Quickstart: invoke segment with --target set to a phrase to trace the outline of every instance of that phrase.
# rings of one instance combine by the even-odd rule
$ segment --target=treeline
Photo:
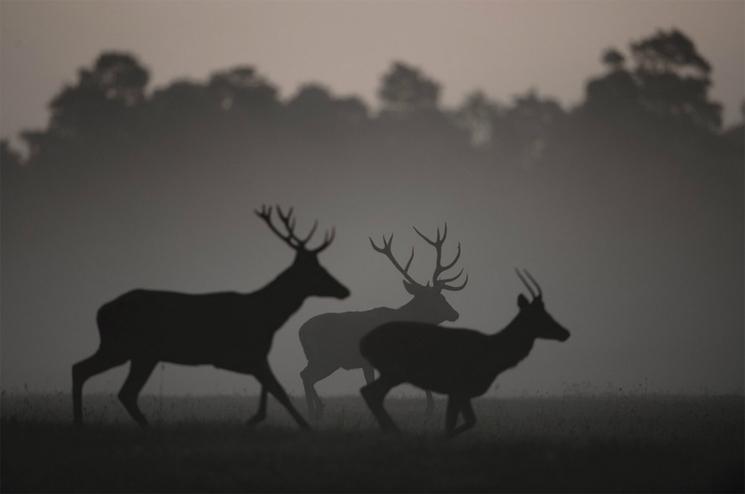
[[[389,143],[435,142],[496,166],[514,163],[538,165],[570,150],[589,145],[650,147],[680,157],[743,152],[743,126],[723,130],[720,104],[709,98],[711,67],[687,36],[675,30],[658,33],[630,45],[627,56],[611,48],[601,56],[606,71],[588,81],[584,101],[573,108],[563,108],[556,100],[529,91],[508,103],[493,101],[480,92],[472,93],[457,109],[443,109],[439,99],[441,85],[416,68],[396,61],[382,78],[379,89],[379,111],[374,111],[357,97],[338,97],[322,85],[307,84],[288,100],[281,100],[276,86],[253,67],[239,66],[212,74],[207,81],[180,80],[149,91],[149,72],[133,54],[103,52],[91,67],[80,69],[77,83],[63,88],[51,101],[49,124],[44,130],[25,130],[21,136],[29,151],[24,159],[4,141],[2,148],[4,168],[19,164],[55,166],[72,159],[76,166],[105,166],[102,154],[159,152],[170,145],[182,152],[220,148],[238,152],[272,141],[312,140],[318,145],[374,146]]]

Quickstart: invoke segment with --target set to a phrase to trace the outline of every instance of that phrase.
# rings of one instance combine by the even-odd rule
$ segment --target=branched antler
[[[279,205],[276,206],[277,214],[287,233],[284,234],[273,224],[271,216],[274,208],[271,206],[262,205],[261,210],[254,211],[269,227],[272,231],[293,249],[299,251],[305,251],[311,253],[318,253],[328,247],[335,237],[335,229],[332,228],[330,232],[327,231],[324,235],[324,240],[319,247],[312,249],[305,248],[307,244],[316,231],[318,224],[317,219],[314,223],[309,233],[302,239],[295,234],[295,229],[296,223],[293,214],[294,208],[290,208],[287,213],[284,213]]]
[[[374,250],[385,255],[402,275],[403,275],[408,282],[421,287],[422,285],[411,277],[408,272],[414,257],[414,248],[412,247],[410,256],[405,267],[402,267],[396,259],[392,252],[392,246],[393,234],[391,234],[387,240],[383,234],[383,247],[378,247],[370,236],[369,240]]]
[[[321,245],[314,249],[308,249],[309,252],[316,253],[320,252],[328,247],[333,241],[335,237],[335,228],[332,226],[331,230],[324,233],[324,240]]]
[[[442,248],[447,235],[447,224],[445,222],[442,235],[438,226],[436,233],[436,238],[432,240],[419,231],[416,227],[412,227],[418,235],[435,248],[436,252],[436,265],[433,273],[432,280],[433,286],[442,290],[458,291],[464,288],[468,282],[468,275],[466,275],[463,283],[455,286],[446,284],[456,280],[463,274],[463,268],[454,276],[442,278],[440,277],[446,271],[454,266],[459,259],[461,254],[461,246],[460,241],[457,246],[457,252],[453,259],[449,262],[444,264],[442,262]]]

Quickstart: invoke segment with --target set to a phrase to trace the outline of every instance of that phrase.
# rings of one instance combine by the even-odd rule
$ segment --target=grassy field
[[[458,492],[739,492],[743,491],[745,406],[742,396],[716,397],[629,396],[480,399],[474,403],[479,422],[473,430],[453,440],[442,439],[444,401],[438,401],[436,414],[426,418],[423,399],[388,399],[388,409],[406,433],[401,437],[382,436],[358,396],[327,399],[327,415],[314,432],[300,432],[276,402],[270,400],[268,420],[254,430],[242,425],[256,406],[256,399],[237,396],[141,398],[142,407],[154,426],[145,432],[132,425],[113,395],[86,396],[87,427],[80,431],[70,427],[70,395],[2,395],[2,492],[221,492],[254,491],[375,492],[379,491]]]

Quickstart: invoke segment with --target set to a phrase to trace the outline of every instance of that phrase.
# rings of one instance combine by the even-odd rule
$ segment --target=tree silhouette
[[[658,31],[656,34],[631,45],[632,53],[638,64],[639,70],[652,73],[661,73],[678,72],[690,67],[701,75],[708,75],[711,70],[711,66],[698,52],[693,41],[680,31],[674,29],[670,31]]]
[[[507,125],[502,126],[505,130],[503,137],[505,147],[513,153],[521,156],[523,160],[532,161],[538,160],[545,154],[546,148],[551,140],[553,131],[561,122],[565,115],[564,111],[556,101],[550,98],[541,97],[532,89],[526,93],[515,98],[513,106],[507,109],[504,117]]]
[[[610,48],[604,52],[602,59],[603,63],[608,66],[611,71],[616,71],[624,69],[625,57],[619,51],[613,48]]]
[[[602,55],[602,61],[607,69],[607,73],[602,77],[589,81],[586,88],[586,94],[585,109],[596,115],[601,116],[613,115],[617,118],[628,112],[633,112],[638,109],[640,96],[638,85],[633,76],[625,67],[625,58],[617,49],[609,49]]]
[[[665,117],[688,121],[694,125],[712,131],[718,130],[721,126],[721,105],[708,100],[708,91],[711,85],[709,75],[711,71],[710,65],[697,51],[693,42],[681,32],[674,30],[668,32],[661,31],[653,36],[631,45],[632,54],[637,63],[635,74],[640,83],[642,104],[652,112]]]
[[[440,89],[439,85],[416,68],[401,62],[395,62],[390,69],[383,77],[378,94],[382,103],[384,111],[396,115],[407,115],[425,110],[432,110],[437,108]]]
[[[145,98],[145,90],[149,77],[147,70],[130,54],[111,52],[102,54],[96,61],[91,69],[80,70],[77,84],[66,88],[50,102],[50,130],[58,135],[67,136],[93,132],[100,135],[110,133],[118,123],[121,130],[126,110],[143,102]]]
[[[239,66],[231,69],[214,73],[210,78],[205,89],[213,119],[220,121],[214,124],[220,125],[224,133],[239,132],[245,131],[246,126],[254,127],[270,119],[279,112],[280,104],[276,87],[255,71],[254,67],[246,66]]]
[[[22,157],[18,151],[13,148],[7,140],[3,139],[0,142],[0,161],[3,171],[11,170],[16,168],[22,164]]]
[[[659,32],[629,46],[635,65],[631,72],[625,68],[623,55],[615,49],[607,50],[603,56],[603,62],[609,69],[607,74],[588,83],[585,107],[591,112],[603,116],[617,114],[626,119],[623,114],[638,113],[631,118],[637,120],[645,116],[662,120],[662,124],[687,125],[704,131],[715,132],[721,128],[721,105],[710,100],[708,94],[711,84],[710,78],[711,66],[698,52],[693,42],[678,30]]]
[[[475,91],[467,96],[462,105],[458,108],[454,114],[456,121],[470,133],[471,143],[477,147],[489,147],[493,141],[492,137],[500,119],[504,118],[504,109],[497,103],[490,100],[482,91]]]
[[[368,109],[362,101],[356,98],[337,98],[324,86],[317,84],[307,84],[300,88],[294,97],[287,102],[287,112],[291,120],[315,127],[332,126],[337,125],[342,126],[360,124],[368,119]]]

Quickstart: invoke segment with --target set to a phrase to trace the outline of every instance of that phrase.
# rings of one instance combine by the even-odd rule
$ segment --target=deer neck
[[[416,303],[414,297],[405,304],[396,309],[395,308],[396,316],[402,320],[421,322],[438,323],[442,321],[432,321],[428,317],[428,311],[424,310],[422,306]]]
[[[308,296],[308,292],[302,289],[303,283],[295,274],[291,266],[281,273],[273,280],[260,290],[249,295],[258,295],[258,301],[261,305],[261,310],[265,315],[265,319],[267,326],[275,331],[281,327],[301,306],[304,301]]]
[[[513,367],[528,356],[534,346],[535,336],[526,330],[518,314],[504,329],[497,333],[489,336],[489,340],[490,352],[494,355],[492,360],[498,373],[505,369]]]

